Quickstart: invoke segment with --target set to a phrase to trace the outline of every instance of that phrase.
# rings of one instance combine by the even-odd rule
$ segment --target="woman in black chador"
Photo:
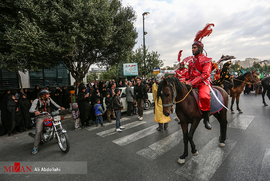
[[[7,106],[9,119],[8,124],[8,136],[11,136],[13,131],[14,131],[15,127],[17,126],[20,132],[22,132],[22,129],[23,125],[21,121],[20,114],[20,112],[17,100],[16,100],[14,95],[10,95],[8,99],[8,101]]]
[[[38,95],[40,91],[40,89],[39,85],[36,85],[35,88],[32,93],[31,98],[31,102],[37,98],[38,98]]]
[[[31,117],[29,111],[29,110],[31,106],[31,105],[27,98],[25,94],[22,94],[19,100],[19,107],[21,114],[21,118],[23,125],[23,130],[29,130],[27,129],[31,128]]]
[[[9,123],[8,113],[7,106],[8,98],[10,95],[10,90],[7,90],[3,96],[3,98],[1,104],[1,119],[3,130],[2,135],[7,133],[8,131],[8,123],[9,125],[8,121]]]
[[[70,93],[66,87],[67,86],[63,86],[62,92],[63,90],[62,95],[62,104],[65,109],[69,109],[70,108],[70,104],[69,104],[71,100]]]
[[[89,104],[90,98],[89,93],[86,92],[86,88],[85,86],[81,84],[79,87],[79,92],[77,100],[79,108],[80,114],[80,118],[82,126],[89,126],[89,120],[88,118],[90,113],[89,108]]]

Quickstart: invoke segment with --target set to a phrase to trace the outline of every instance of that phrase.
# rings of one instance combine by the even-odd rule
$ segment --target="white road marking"
[[[189,180],[195,180],[206,181],[210,180],[213,175],[220,166],[225,159],[236,144],[236,141],[228,140],[226,140],[226,146],[222,148],[218,146],[219,142],[219,141],[218,137],[214,137],[205,147],[204,145],[203,149],[199,150],[199,154],[198,156],[194,156],[189,160],[175,172],[177,174]]]
[[[102,137],[104,137],[118,133],[114,130],[117,128],[112,128],[98,133],[96,134]],[[136,121],[134,122],[123,125],[121,125],[125,127],[124,131],[125,130],[138,126],[142,124],[144,124],[147,122],[143,121]]]
[[[268,180],[270,177],[270,149],[267,149],[265,152],[264,157],[262,161],[262,165],[258,179],[259,181]]]
[[[182,130],[179,130],[163,139],[153,144],[148,147],[137,152],[137,154],[138,154],[150,160],[153,160],[165,153],[178,144],[179,144],[180,140],[182,140],[183,137]]]
[[[241,114],[237,116],[233,121],[228,124],[228,127],[233,128],[246,130],[252,121],[253,121],[254,117],[254,116],[243,115]]]
[[[153,113],[154,115],[152,108],[151,110],[145,111],[142,113],[145,115]]]
[[[86,130],[90,131],[98,129],[102,129],[104,128],[97,127],[96,128],[94,124],[93,126],[85,128]],[[109,123],[104,123],[105,126],[112,125],[112,124],[116,124],[116,122],[117,121],[113,120]],[[127,120],[129,120],[129,118],[125,117],[121,119],[120,120],[121,123]]]
[[[154,133],[157,132],[156,127],[157,129],[157,125],[153,125],[153,126],[147,128],[140,131],[138,131],[134,133],[123,137],[115,140],[113,141],[116,145],[117,144],[121,146],[124,146],[128,144],[138,140]]]

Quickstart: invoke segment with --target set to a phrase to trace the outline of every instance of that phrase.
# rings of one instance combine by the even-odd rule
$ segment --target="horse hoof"
[[[264,103],[264,106],[268,106],[268,104]]]
[[[192,154],[195,156],[199,155],[198,154],[198,151],[197,150],[196,152]]]
[[[239,113],[243,113],[243,111],[239,110]]]
[[[220,143],[219,146],[221,147],[225,147],[225,143]]]
[[[233,111],[231,111],[231,114],[235,114],[235,112]]]
[[[185,159],[180,159],[179,157],[178,162],[180,164],[184,164],[185,163]]]

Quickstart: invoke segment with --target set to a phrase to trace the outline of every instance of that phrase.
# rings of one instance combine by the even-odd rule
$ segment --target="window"
[[[8,72],[10,71],[0,69],[0,88],[19,88],[18,78],[15,72]]]
[[[29,73],[30,79],[30,87],[34,87],[35,85],[46,86],[58,86],[56,85],[62,86],[66,85],[64,86],[70,85],[70,81],[69,72],[63,65],[60,65],[51,69],[43,69],[39,71],[35,72],[31,72]]]

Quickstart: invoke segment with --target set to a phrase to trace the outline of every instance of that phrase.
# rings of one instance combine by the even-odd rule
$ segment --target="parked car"
[[[120,92],[120,96],[124,109],[120,112],[127,112],[127,108],[126,93],[126,87],[118,87],[119,90],[120,88],[121,94]],[[148,93],[148,100],[146,103],[145,101],[144,108],[146,110],[150,109],[151,105],[155,104],[154,103],[154,101],[152,93]],[[134,91],[134,87],[132,87],[133,92]],[[104,106],[105,104],[105,98],[104,100]],[[106,106],[105,109],[106,111]]]

